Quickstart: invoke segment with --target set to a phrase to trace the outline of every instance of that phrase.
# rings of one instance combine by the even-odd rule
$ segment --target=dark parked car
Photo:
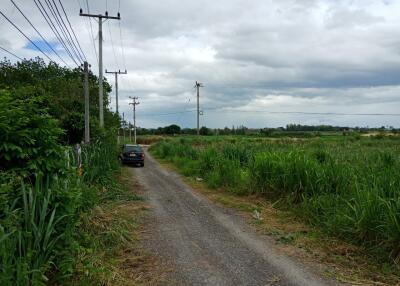
[[[121,153],[119,157],[120,161],[124,164],[131,164],[140,165],[142,168],[144,165],[144,159],[145,157],[143,149],[138,145],[123,144],[122,148]]]

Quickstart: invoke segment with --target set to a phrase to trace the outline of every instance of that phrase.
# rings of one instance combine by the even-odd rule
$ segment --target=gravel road
[[[184,183],[176,173],[164,169],[146,152],[146,164],[144,168],[133,168],[134,172],[139,182],[144,188],[144,196],[148,200],[151,210],[146,222],[149,229],[144,240],[145,247],[152,253],[160,258],[166,266],[172,269],[168,277],[169,285],[298,285],[310,286],[317,285],[332,285],[289,258],[277,252],[271,240],[255,232],[249,227],[241,216],[229,209],[215,205],[206,198],[192,190],[188,185]]]

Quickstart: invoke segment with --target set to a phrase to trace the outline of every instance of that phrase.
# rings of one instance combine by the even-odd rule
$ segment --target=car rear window
[[[124,152],[142,152],[142,148],[139,146],[125,146],[124,148]]]

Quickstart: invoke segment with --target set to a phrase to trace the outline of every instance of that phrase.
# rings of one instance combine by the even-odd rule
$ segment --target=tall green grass
[[[37,178],[34,186],[24,183],[16,191],[17,193],[14,200],[9,206],[4,215],[0,232],[2,239],[0,246],[0,285],[45,285],[51,277],[51,270],[54,270],[54,265],[58,265],[58,271],[63,274],[67,273],[69,269],[62,267],[69,264],[70,257],[61,254],[73,251],[71,243],[73,239],[73,228],[75,227],[77,210],[84,205],[81,185],[79,179],[73,180],[60,179],[55,177]]]
[[[119,167],[117,156],[117,147],[115,143],[102,140],[83,147],[83,176],[77,176],[73,159],[69,167],[63,170],[56,175],[50,174],[46,176],[30,177],[32,183],[27,179],[15,179],[11,182],[3,179],[0,183],[0,198],[3,199],[0,205],[0,285],[46,285],[50,283],[58,283],[72,274],[76,255],[80,248],[80,235],[78,229],[81,213],[89,209],[106,197],[119,195],[118,191],[111,191],[115,182],[114,173]]]
[[[326,232],[367,248],[385,259],[400,262],[400,138],[377,139],[354,138],[350,137],[339,140],[328,140],[319,138],[295,140],[274,140],[237,138],[233,141],[219,138],[172,140],[157,143],[150,149],[156,156],[171,161],[191,176],[200,176],[213,188],[223,187],[233,192],[242,194],[259,193],[271,200],[285,202],[284,205],[300,216],[309,223],[319,227]]]

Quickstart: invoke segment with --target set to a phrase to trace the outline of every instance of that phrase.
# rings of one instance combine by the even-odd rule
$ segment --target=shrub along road
[[[243,218],[228,209],[216,205],[194,191],[182,181],[176,173],[165,170],[147,153],[146,164],[145,168],[135,168],[134,172],[143,187],[152,211],[148,218],[147,224],[149,228],[144,241],[146,248],[160,257],[163,263],[172,269],[168,279],[171,285],[327,285],[333,284],[315,274],[309,269],[281,254],[275,249],[272,242],[267,238],[255,233],[245,222]]]

